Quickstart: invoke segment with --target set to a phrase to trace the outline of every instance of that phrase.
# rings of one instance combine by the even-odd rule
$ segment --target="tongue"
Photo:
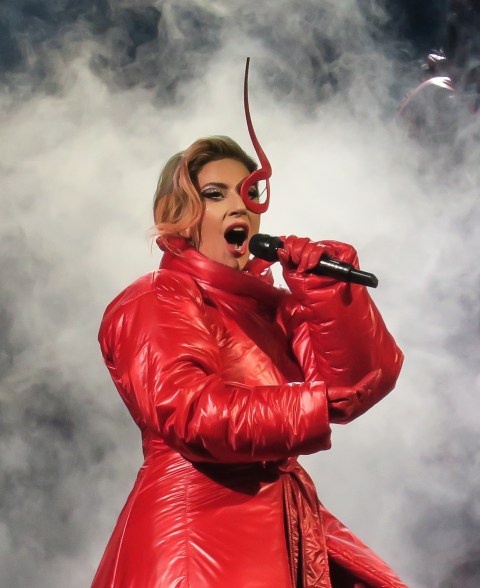
[[[226,246],[230,253],[237,257],[239,257],[243,255],[246,251],[246,246],[247,242],[246,241],[241,245],[236,244],[234,243],[230,243],[226,241]]]

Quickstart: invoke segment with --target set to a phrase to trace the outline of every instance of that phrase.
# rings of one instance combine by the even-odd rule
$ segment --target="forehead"
[[[200,186],[202,186],[211,182],[223,183],[227,185],[235,186],[250,173],[244,164],[234,159],[227,158],[209,162],[205,164],[198,174],[198,182]]]

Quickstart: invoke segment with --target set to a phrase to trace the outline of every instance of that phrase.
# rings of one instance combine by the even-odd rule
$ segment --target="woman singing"
[[[274,288],[267,262],[248,256],[248,241],[259,230],[261,205],[257,185],[250,181],[258,165],[232,140],[223,136],[198,140],[167,163],[161,175],[154,203],[154,215],[163,254],[160,269],[135,281],[108,306],[98,334],[105,362],[120,394],[141,431],[145,461],[114,530],[93,583],[93,588],[406,588],[389,567],[320,504],[312,481],[297,460],[297,456],[330,449],[331,423],[347,423],[366,411],[394,388],[403,357],[364,287],[306,273],[324,254],[359,266],[354,248],[335,241],[314,242],[293,236],[285,238],[279,257],[289,291]]]

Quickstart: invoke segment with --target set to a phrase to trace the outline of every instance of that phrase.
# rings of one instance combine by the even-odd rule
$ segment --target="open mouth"
[[[243,254],[246,250],[246,244],[248,237],[248,226],[242,224],[230,226],[225,232],[224,237],[228,245],[230,250],[239,252]]]

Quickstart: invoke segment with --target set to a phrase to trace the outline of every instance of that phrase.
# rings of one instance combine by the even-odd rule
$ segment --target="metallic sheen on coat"
[[[327,393],[328,385],[351,386],[373,369],[383,370],[374,401],[378,401],[394,387],[403,357],[364,287],[337,283],[329,279],[298,297],[273,287],[266,267],[254,259],[242,273],[208,259],[187,246],[178,255],[165,251],[159,270],[140,278],[126,289],[107,308],[100,328],[99,339],[104,359],[119,392],[141,432],[145,459],[132,491],[116,525],[93,582],[93,588],[355,588],[406,588],[389,567],[319,503],[313,481],[295,459],[299,456],[331,448]]]

